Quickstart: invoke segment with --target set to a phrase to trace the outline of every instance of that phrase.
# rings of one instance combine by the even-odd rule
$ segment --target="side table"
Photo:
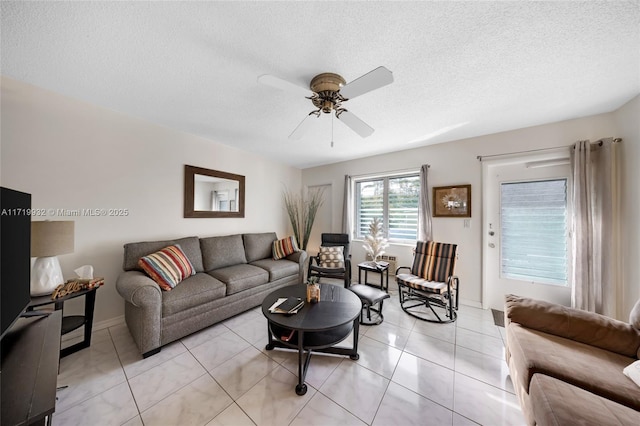
[[[84,340],[80,342],[60,350],[60,358],[64,357],[90,346],[95,303],[96,292],[99,286],[79,291],[57,299],[53,300],[50,295],[32,297],[26,311],[32,311],[39,307],[51,304],[54,304],[54,310],[63,310],[63,306],[65,301],[81,296],[85,296],[85,306],[84,315],[62,316],[61,335],[63,335],[84,326]]]
[[[384,265],[374,264],[370,262],[363,262],[358,264],[358,283],[360,284],[371,285],[387,292],[388,294],[389,282],[389,264]],[[368,283],[368,272],[371,272],[380,274],[380,284],[378,287],[376,284]],[[363,269],[365,273],[364,283],[361,278],[362,273]],[[385,284],[385,277],[386,279],[386,287]]]

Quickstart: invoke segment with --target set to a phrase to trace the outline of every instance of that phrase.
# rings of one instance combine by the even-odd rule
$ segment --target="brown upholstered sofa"
[[[507,339],[506,357],[515,389],[528,422],[533,425],[640,425],[640,387],[623,374],[623,369],[638,359],[640,355],[640,331],[630,324],[599,315],[547,302],[507,294],[505,305],[505,323]]]
[[[254,233],[204,238],[192,237],[163,241],[129,243],[124,246],[123,272],[116,281],[116,289],[125,301],[125,321],[140,352],[145,358],[159,352],[162,346],[223,320],[260,305],[267,294],[281,287],[304,282],[305,265],[307,258],[306,252],[300,251],[278,260],[272,260],[272,245],[277,238],[275,233]],[[193,266],[196,274],[185,279],[170,291],[162,291],[156,282],[147,276],[138,265],[138,259],[174,244],[179,244]]]

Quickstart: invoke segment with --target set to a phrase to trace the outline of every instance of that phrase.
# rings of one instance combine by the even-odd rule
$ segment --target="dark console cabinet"
[[[1,424],[5,426],[42,424],[48,424],[55,409],[57,379],[60,353],[60,336],[62,316],[61,311],[56,311],[47,316],[19,319],[8,333],[3,337],[1,345],[2,358],[0,378],[1,384]]]

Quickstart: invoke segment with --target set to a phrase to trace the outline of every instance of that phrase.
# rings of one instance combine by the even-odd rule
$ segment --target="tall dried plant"
[[[314,188],[309,190],[306,197],[298,194],[292,194],[289,190],[285,190],[283,194],[284,203],[291,223],[296,241],[299,247],[304,250],[306,249],[317,212],[324,202],[324,188]]]

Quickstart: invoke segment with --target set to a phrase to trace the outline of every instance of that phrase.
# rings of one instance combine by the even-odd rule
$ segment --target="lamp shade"
[[[74,252],[74,221],[36,221],[31,223],[31,257],[44,257],[55,256]]]

